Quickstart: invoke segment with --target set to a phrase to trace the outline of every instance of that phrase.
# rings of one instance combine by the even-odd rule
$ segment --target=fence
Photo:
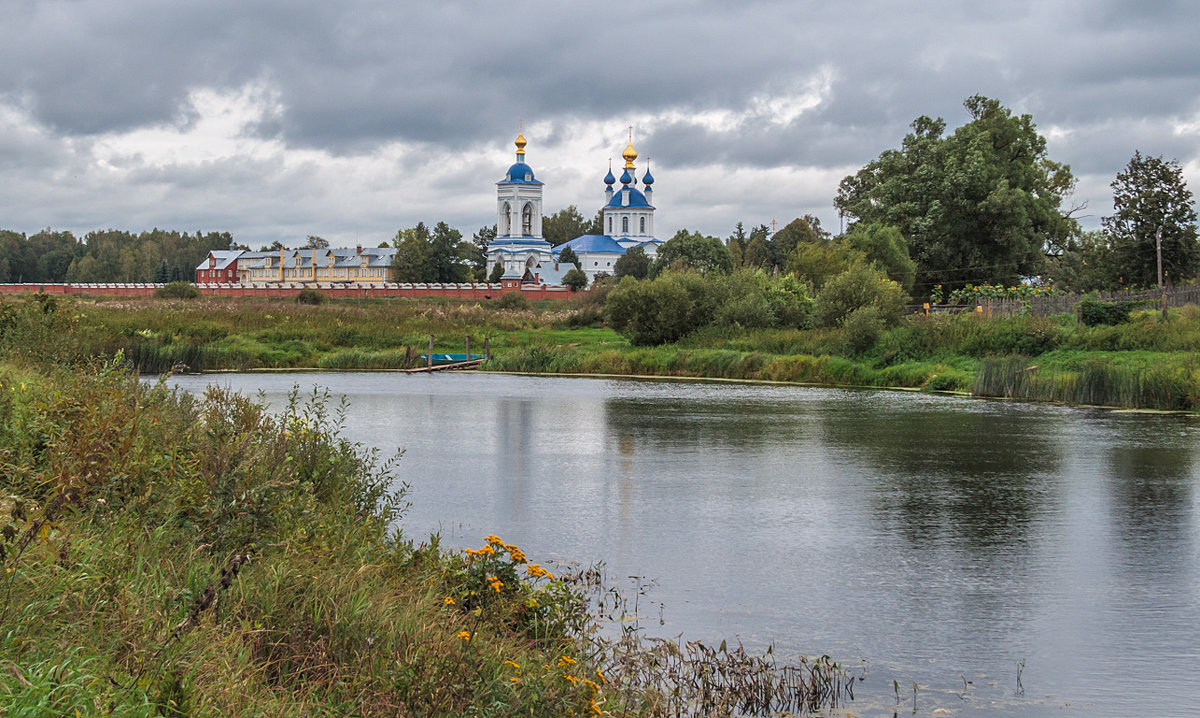
[[[1076,312],[1078,303],[1092,295],[1067,294],[1054,296],[1042,296],[1023,298],[981,298],[973,305],[932,305],[929,310],[934,313],[956,313],[964,311],[978,311],[987,316],[1002,317],[1013,316],[1025,311],[1040,317]],[[1167,307],[1175,307],[1200,303],[1200,285],[1169,288],[1164,291],[1153,289],[1147,290],[1099,292],[1093,297],[1103,302],[1122,301],[1132,301],[1158,304],[1165,296]]]
[[[431,283],[382,283],[370,285],[346,286],[326,283],[308,284],[256,285],[201,283],[195,285],[204,296],[294,298],[302,289],[315,289],[333,298],[434,297],[446,297],[468,299],[494,299],[507,292],[518,291],[531,300],[567,297],[569,287],[557,285],[524,285],[517,287],[507,287],[500,284],[476,283],[449,284]],[[60,295],[97,295],[150,296],[162,285],[137,283],[42,283],[38,284],[0,284],[0,294],[42,293]]]

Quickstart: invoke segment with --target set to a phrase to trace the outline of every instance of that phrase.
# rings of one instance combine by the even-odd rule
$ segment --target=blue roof
[[[540,185],[544,183],[535,180],[532,168],[524,162],[516,162],[508,170],[505,177],[499,184],[510,183],[535,184]]]
[[[624,254],[625,249],[610,236],[606,235],[582,235],[554,248],[555,254],[560,253],[563,247],[569,247],[578,254],[578,252]]]
[[[649,169],[647,169],[643,179],[643,184],[648,186],[653,184],[654,179]]]
[[[620,179],[621,183],[627,185],[634,181],[633,177],[630,173],[628,169],[625,169]]]
[[[614,193],[612,198],[604,208],[622,208],[626,207],[645,208],[649,208],[653,209],[642,192],[636,188],[627,186],[621,190]],[[622,194],[627,191],[629,194],[628,204],[622,204]]]
[[[626,249],[631,249],[635,247],[645,249],[653,247],[657,252],[657,248],[665,244],[665,241],[657,238],[653,238],[649,240],[641,242]]]
[[[612,173],[611,167],[608,172],[603,181],[607,185],[611,185],[615,183],[616,179]]]

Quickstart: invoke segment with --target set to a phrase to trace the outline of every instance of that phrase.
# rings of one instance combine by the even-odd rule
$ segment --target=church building
[[[543,183],[535,179],[532,169],[525,162],[525,140],[522,132],[516,140],[517,160],[498,184],[497,236],[487,249],[489,275],[497,263],[504,263],[506,278],[541,284],[560,284],[562,276],[575,265],[559,263],[558,257],[563,247],[572,247],[590,283],[599,274],[612,275],[616,262],[630,248],[641,247],[652,260],[663,242],[654,236],[653,177],[647,166],[639,190],[635,164],[638,155],[632,144],[632,136],[622,156],[625,161],[619,189],[611,167],[604,179],[604,204],[601,211],[604,234],[580,236],[554,248],[541,235]]]
[[[489,277],[497,264],[504,265],[504,279],[543,284],[549,283],[558,284],[568,268],[558,271],[555,267],[556,261],[551,244],[542,238],[542,201],[543,183],[535,178],[532,168],[525,161],[526,140],[521,132],[516,139],[516,161],[497,184],[497,212],[496,237],[489,243],[486,254]]]

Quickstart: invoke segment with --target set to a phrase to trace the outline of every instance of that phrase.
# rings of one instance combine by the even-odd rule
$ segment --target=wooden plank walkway
[[[430,372],[446,370],[465,369],[471,369],[476,368],[486,361],[486,358],[482,358],[446,364],[433,365],[401,370],[406,373],[413,373]]]

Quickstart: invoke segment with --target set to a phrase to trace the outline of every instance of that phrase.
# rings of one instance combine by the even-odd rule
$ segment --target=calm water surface
[[[850,709],[857,715],[891,715],[895,707],[892,680],[901,683],[900,714],[912,714],[911,683],[920,683],[919,714],[941,709],[955,715],[1200,715],[1200,508],[1197,497],[1200,421],[1193,417],[1127,414],[895,393],[766,386],[452,374],[338,374],[181,376],[171,382],[192,391],[214,382],[279,404],[292,385],[326,387],[350,401],[347,436],[389,453],[402,447],[401,477],[412,486],[404,530],[412,538],[440,532],[446,545],[477,547],[490,532],[521,546],[534,561],[605,562],[610,578],[631,588],[633,575],[650,579],[648,625],[655,634],[713,641],[736,637],[757,650],[772,644],[777,655],[828,654],[866,676]]]

